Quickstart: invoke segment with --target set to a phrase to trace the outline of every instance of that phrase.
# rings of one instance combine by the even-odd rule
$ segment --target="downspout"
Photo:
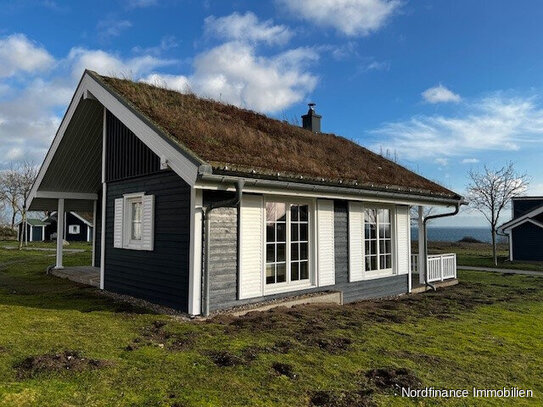
[[[202,277],[202,282],[201,305],[202,315],[206,317],[209,315],[209,243],[210,225],[208,217],[211,211],[218,208],[231,207],[238,208],[238,214],[240,206],[244,184],[244,180],[238,180],[236,184],[236,196],[231,199],[212,203],[208,205],[202,206]]]
[[[423,218],[424,251],[424,266],[425,264],[424,274],[425,286],[432,288],[433,291],[436,291],[436,287],[428,281],[428,256],[427,233],[427,223],[429,220],[446,217],[453,216],[458,214],[460,206],[466,204],[463,200],[455,205],[455,210],[452,212],[427,216]]]

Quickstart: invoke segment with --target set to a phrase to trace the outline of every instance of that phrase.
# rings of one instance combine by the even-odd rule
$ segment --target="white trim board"
[[[543,213],[543,205],[539,207],[518,218],[510,220],[510,221],[505,223],[498,228],[499,231],[504,232],[520,225],[524,223],[531,218],[540,214]],[[532,220],[537,225],[539,222]]]
[[[114,115],[130,130],[157,155],[167,162],[169,167],[191,186],[196,182],[199,164],[195,163],[196,159],[183,150],[181,146],[174,146],[175,142],[151,127],[140,115],[126,105],[106,87],[92,76],[89,72],[85,71],[80,81],[64,117],[44,160],[29,195],[27,207],[30,207],[34,198],[39,197],[38,190],[61,142],[68,126],[81,100],[90,92],[96,100]],[[82,199],[97,199],[95,198],[78,198]],[[57,194],[56,198],[61,198]]]
[[[349,188],[345,188],[345,192],[325,192],[321,190],[317,190],[317,185],[314,190],[296,189],[297,186],[306,186],[309,184],[289,183],[292,189],[279,186],[275,188],[246,184],[243,189],[243,193],[250,193],[268,195],[278,195],[305,198],[335,199],[340,200],[369,202],[379,204],[392,204],[418,206],[438,206],[447,207],[454,206],[453,202],[449,203],[437,202],[426,200],[422,197],[418,197],[414,196],[413,199],[398,198],[392,197],[388,198],[372,195],[371,191],[365,191]],[[235,192],[235,186],[233,182],[223,183],[219,182],[211,183],[207,181],[198,180],[194,187],[203,190],[218,190],[231,192]],[[252,183],[258,184],[258,180],[252,179]]]

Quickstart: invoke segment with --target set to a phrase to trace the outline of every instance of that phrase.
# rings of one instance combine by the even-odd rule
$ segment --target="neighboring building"
[[[72,241],[82,241],[91,242],[93,237],[92,214],[71,212],[65,212],[63,226],[64,224],[64,240],[71,242]],[[57,232],[57,212],[52,212],[44,221],[48,223],[45,229],[45,240],[56,240]]]
[[[64,215],[64,240],[69,241],[84,241],[91,242],[93,237],[92,217],[85,213],[79,214],[75,212],[66,212]],[[45,241],[56,240],[57,234],[57,219],[56,212],[52,212],[51,214],[43,219],[27,219],[27,237],[28,241]],[[17,223],[18,239],[22,230],[22,222]]]
[[[28,241],[44,241],[46,233],[45,230],[48,224],[42,220],[38,219],[27,219],[26,224],[26,234],[24,238]],[[23,229],[23,224],[21,221],[16,224],[17,228],[17,240],[19,240]]]
[[[100,288],[131,295],[197,315],[245,304],[320,291],[340,291],[344,302],[408,293],[411,289],[409,206],[459,206],[463,199],[459,195],[344,138],[320,132],[320,119],[312,107],[303,120],[305,129],[240,108],[145,84],[105,77],[86,70],[30,193],[30,210],[93,211],[97,231],[91,264],[100,270]],[[57,245],[57,269],[62,267],[62,246]],[[64,227],[60,216],[57,228]]]
[[[518,197],[512,199],[512,219],[499,227],[499,232],[509,235],[509,257],[511,261],[543,261],[543,196],[537,197]]]

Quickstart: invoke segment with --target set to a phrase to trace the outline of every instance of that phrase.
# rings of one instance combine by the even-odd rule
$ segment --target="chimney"
[[[315,133],[321,133],[321,120],[322,116],[315,113],[315,109],[316,103],[308,103],[309,109],[307,115],[302,115],[302,127]]]

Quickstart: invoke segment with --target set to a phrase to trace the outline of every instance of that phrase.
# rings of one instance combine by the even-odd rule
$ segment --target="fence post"
[[[443,255],[440,255],[440,278],[442,282],[444,279],[444,259]]]
[[[456,253],[455,253],[453,258],[454,270],[454,277],[456,280],[457,276],[457,268],[456,257]]]

